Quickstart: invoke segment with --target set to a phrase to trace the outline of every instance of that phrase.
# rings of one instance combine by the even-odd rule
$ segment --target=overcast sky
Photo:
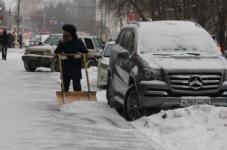
[[[18,0],[3,0],[5,3],[8,10],[9,6],[11,6],[12,7],[16,5]],[[70,1],[68,0],[45,0],[45,2],[51,2],[49,1],[55,2],[59,2]],[[38,0],[37,0],[35,1],[40,1]],[[32,1],[34,0],[30,0]],[[24,0],[22,0],[22,1],[23,1]]]

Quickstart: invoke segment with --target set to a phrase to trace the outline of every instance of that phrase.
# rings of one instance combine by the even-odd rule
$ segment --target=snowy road
[[[59,86],[57,82],[58,78],[58,73],[53,73],[46,71],[39,70],[39,72],[33,73],[28,73],[24,71],[23,64],[21,60],[22,53],[17,53],[10,51],[8,61],[0,61],[0,143],[0,150],[84,150],[126,150],[130,149],[147,150],[152,148],[139,132],[123,119],[113,110],[108,107],[104,102],[96,103],[82,103],[77,106],[69,106],[65,108],[60,112],[57,109],[55,97],[55,93]]]

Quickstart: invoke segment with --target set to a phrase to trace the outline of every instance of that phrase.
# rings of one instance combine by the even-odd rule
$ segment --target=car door
[[[113,83],[115,88],[115,92],[117,95],[121,95],[119,94],[120,92],[120,88],[122,87],[121,70],[120,65],[121,61],[119,57],[118,59],[118,53],[122,51],[123,49],[123,45],[126,31],[123,29],[119,35],[115,45],[113,49],[114,53],[113,51],[113,60],[112,58],[113,62],[110,64],[114,64],[112,65],[113,81],[114,81]]]
[[[119,93],[119,97],[120,95],[123,99],[124,94],[127,89],[125,81],[128,79],[128,73],[126,69],[125,68],[127,64],[130,61],[127,59],[118,57],[117,59],[118,61],[116,67],[116,68],[118,75],[117,87]],[[120,52],[126,52],[124,51],[128,52],[128,47],[130,39],[131,33],[132,32],[128,29],[126,29],[125,32],[123,39],[120,44]]]
[[[135,50],[135,35],[133,30],[132,29],[127,31],[126,36],[127,43],[125,43],[124,48],[124,49],[128,51],[129,55],[129,57],[128,59],[124,59],[120,60],[120,66],[121,70],[120,74],[121,78],[122,81],[120,82],[122,83],[121,86],[120,91],[123,98],[125,96],[127,91],[129,87],[130,73],[134,65],[134,60],[133,62],[134,57],[133,57]]]

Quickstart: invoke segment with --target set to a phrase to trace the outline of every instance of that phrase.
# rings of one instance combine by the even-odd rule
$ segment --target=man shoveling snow
[[[80,40],[78,38],[77,33],[76,35],[77,29],[72,25],[64,25],[63,28],[64,31],[63,36],[63,42],[60,43],[55,51],[55,55],[56,54],[64,55],[62,57],[62,75],[63,83],[62,87],[64,92],[68,92],[69,90],[71,80],[73,80],[73,85],[74,91],[81,91],[81,85],[80,81],[82,77],[81,73],[82,65],[82,60],[80,56],[80,58],[76,58],[73,56],[68,56],[74,54],[76,55],[77,54],[85,53],[84,54],[88,53],[88,51],[85,46],[83,42]]]

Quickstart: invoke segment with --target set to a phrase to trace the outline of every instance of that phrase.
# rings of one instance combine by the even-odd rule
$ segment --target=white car
[[[105,47],[105,48],[102,53],[101,59],[99,59],[98,66],[98,74],[97,85],[98,87],[102,87],[106,86],[107,82],[107,74],[109,66],[109,59],[111,55],[112,49],[112,48],[115,44],[115,42],[113,41],[109,42],[108,42]]]
[[[50,68],[52,72],[53,71],[58,71],[58,65],[54,56],[54,51],[56,48],[58,44],[62,39],[62,34],[51,34],[45,41],[43,44],[44,45],[38,46],[28,47],[25,52],[25,53],[22,57],[22,59],[24,63],[24,67],[27,72],[34,72],[39,67],[43,67]]]

